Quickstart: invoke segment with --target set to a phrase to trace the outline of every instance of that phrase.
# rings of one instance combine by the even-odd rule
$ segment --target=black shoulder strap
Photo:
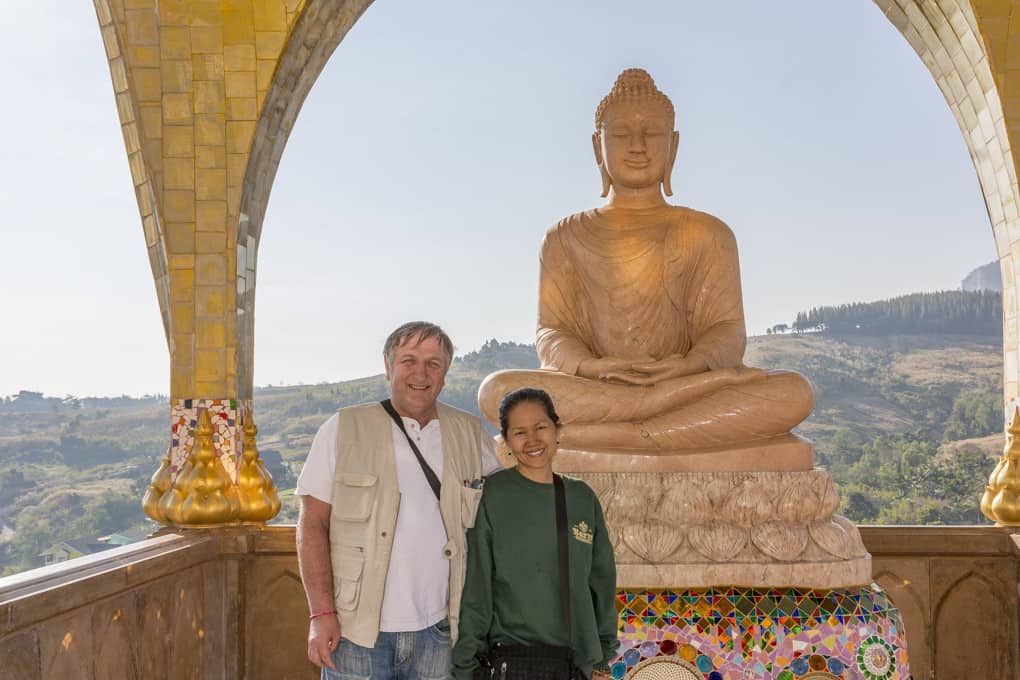
[[[553,481],[555,502],[559,569],[560,577],[561,605],[564,615],[566,633],[565,643],[568,648],[572,648],[572,628],[569,583],[569,552],[567,529],[567,517],[564,484],[562,478],[555,474]]]
[[[439,479],[436,474],[426,461],[418,448],[407,432],[402,419],[393,406],[389,398],[380,402],[383,407],[398,426],[407,440],[410,447],[422,469],[428,483],[436,497],[439,501],[441,492],[441,484]]]

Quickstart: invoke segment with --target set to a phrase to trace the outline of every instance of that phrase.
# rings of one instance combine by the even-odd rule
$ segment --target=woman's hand
[[[603,670],[593,670],[591,676],[591,680],[613,680],[610,672]]]

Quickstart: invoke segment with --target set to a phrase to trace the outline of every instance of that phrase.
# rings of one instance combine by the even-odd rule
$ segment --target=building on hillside
[[[96,540],[107,548],[135,543],[139,541],[144,540],[149,536],[149,532],[145,530],[135,529],[129,529],[97,538]]]
[[[78,538],[58,542],[37,556],[41,565],[46,565],[61,562],[102,551],[113,546],[103,544],[94,538]]]

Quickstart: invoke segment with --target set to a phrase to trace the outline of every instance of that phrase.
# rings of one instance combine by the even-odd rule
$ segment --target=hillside
[[[749,365],[798,370],[810,378],[817,392],[816,412],[797,431],[815,442],[817,463],[831,470],[844,494],[844,512],[857,521],[892,523],[980,523],[976,501],[1001,447],[1001,341],[998,335],[895,335],[884,337],[812,333],[767,335],[749,339],[746,361]],[[138,503],[166,448],[168,408],[166,398],[99,400],[50,399],[31,394],[0,402],[0,571],[26,569],[40,552],[59,540],[98,536],[146,525]],[[261,453],[284,496],[284,509],[277,521],[294,522],[297,506],[291,490],[316,429],[337,407],[385,397],[387,387],[381,375],[340,383],[256,389],[255,413]],[[491,341],[477,351],[455,359],[442,396],[448,403],[477,412],[475,396],[479,382],[493,369],[537,367],[533,346]]]
[[[790,334],[753,337],[749,339],[745,360],[748,365],[796,370],[809,377],[816,393],[816,407],[811,417],[798,428],[798,433],[815,441],[821,449],[839,429],[851,428],[864,436],[921,430],[934,436],[940,435],[956,400],[963,393],[993,393],[997,404],[1001,402],[1002,358],[999,336],[948,335],[838,336],[827,334]]]

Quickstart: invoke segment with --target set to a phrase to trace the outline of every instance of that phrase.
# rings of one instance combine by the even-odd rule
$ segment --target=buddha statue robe
[[[752,442],[787,433],[812,411],[814,391],[801,375],[787,371],[765,371],[745,367],[742,362],[746,342],[736,242],[730,229],[717,218],[691,209],[667,205],[651,209],[602,208],[571,215],[550,229],[542,245],[537,347],[542,369],[500,371],[489,376],[481,387],[479,400],[483,413],[495,423],[500,398],[513,389],[528,386],[545,388],[553,396],[562,420],[561,440],[564,447],[588,450],[657,453],[674,453]],[[591,379],[577,376],[582,361],[609,357],[643,362],[664,360],[671,356],[698,358],[706,370],[649,384],[630,384],[625,378]]]

